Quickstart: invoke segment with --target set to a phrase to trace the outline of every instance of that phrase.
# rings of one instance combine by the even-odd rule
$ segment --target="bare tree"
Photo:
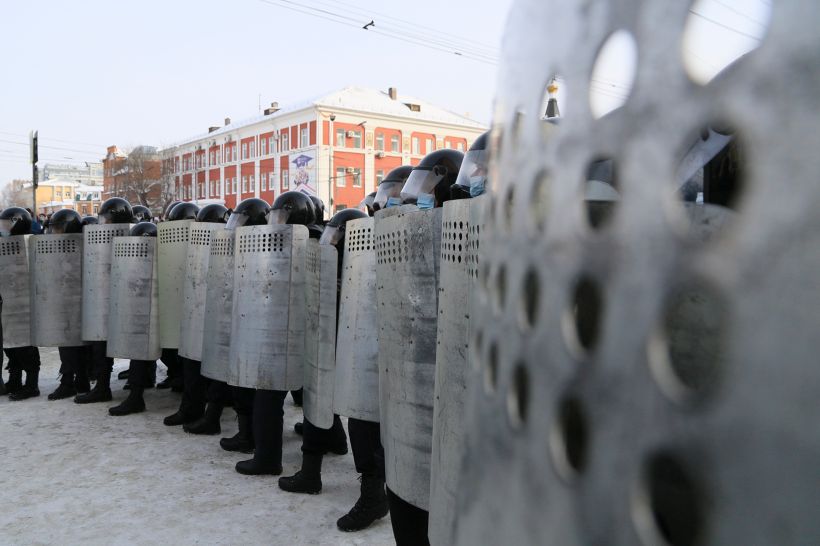
[[[123,197],[134,205],[139,204],[147,207],[155,212],[161,211],[165,203],[165,192],[163,186],[163,176],[160,155],[154,147],[146,146],[138,146],[126,152],[125,157],[116,162],[113,167],[111,190],[111,195]]]

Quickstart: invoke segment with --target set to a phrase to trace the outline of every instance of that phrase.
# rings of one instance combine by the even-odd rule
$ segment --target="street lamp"
[[[330,122],[329,125],[329,133],[328,137],[329,143],[329,148],[328,165],[329,171],[328,175],[330,202],[330,209],[331,217],[335,210],[335,186],[333,178],[333,144],[334,136],[333,123],[337,117],[331,113],[329,117]]]

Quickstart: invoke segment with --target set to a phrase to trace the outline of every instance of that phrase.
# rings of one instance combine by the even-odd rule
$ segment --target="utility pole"
[[[32,196],[33,200],[32,211],[33,216],[36,217],[37,213],[36,198],[36,193],[38,185],[38,170],[37,166],[38,158],[38,131],[35,130],[30,132],[30,157],[32,165]]]
[[[333,145],[335,136],[333,129],[333,123],[336,118],[335,114],[330,114],[329,119],[329,139],[328,137],[329,144],[328,167],[329,171],[328,175],[330,203],[330,214],[331,218],[335,212],[335,187],[333,173]]]

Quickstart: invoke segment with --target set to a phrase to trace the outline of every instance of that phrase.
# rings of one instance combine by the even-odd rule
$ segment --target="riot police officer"
[[[384,179],[379,183],[376,194],[374,198],[372,206],[374,213],[390,205],[400,204],[400,193],[407,179],[413,170],[413,166],[405,165],[396,168],[390,171]]]
[[[131,359],[129,366],[129,395],[122,403],[108,409],[110,416],[123,416],[143,412],[146,408],[143,396],[144,389],[153,385],[153,372],[156,366],[156,360],[145,360]],[[134,237],[157,237],[157,226],[149,221],[142,221],[132,227],[129,236]]]
[[[152,222],[153,217],[152,216],[149,208],[145,206],[141,205],[134,205],[132,209],[134,216],[134,223],[143,222]]]
[[[470,147],[468,151],[464,156],[456,182],[450,188],[451,199],[461,199],[475,197],[484,193],[488,169],[489,157],[488,145],[489,141],[489,131],[479,136]]]
[[[87,361],[90,355],[88,345],[79,345],[75,346],[59,346],[58,350],[61,362],[59,386],[48,396],[48,400],[59,400],[74,396],[78,393],[87,393],[90,389],[87,366]],[[53,214],[48,226],[47,234],[52,235],[82,233],[83,224],[81,216],[76,211],[69,209],[61,209]]]
[[[97,381],[89,393],[77,395],[74,399],[75,403],[82,404],[111,401],[112,397],[110,386],[110,376],[113,369],[113,358],[106,357],[106,341],[94,341],[89,342],[93,374],[93,379]],[[116,197],[106,200],[100,207],[98,215],[99,225],[123,224],[128,225],[133,221],[133,211],[130,204],[124,199]],[[110,267],[107,274],[110,275]],[[100,310],[98,314],[104,312]]]
[[[367,213],[371,218],[375,212],[373,207],[375,198],[378,193],[374,191],[366,196],[359,204],[357,207],[357,209]]]
[[[39,395],[38,381],[40,366],[40,356],[37,348],[23,343],[30,343],[30,332],[28,324],[20,324],[21,329],[25,331],[20,345],[8,348],[4,347],[4,351],[8,359],[9,378],[5,390],[11,400],[22,400]],[[0,290],[10,289],[16,291],[22,283],[28,290],[28,262],[26,256],[26,242],[23,236],[32,234],[32,219],[27,210],[17,207],[9,207],[0,212],[0,237],[7,238],[17,237],[21,245],[22,262],[18,262],[22,267],[15,271],[8,268],[0,273],[5,277],[13,274],[14,278],[5,278],[0,284]],[[12,307],[11,302],[15,294],[5,294],[5,307],[3,311],[8,320],[21,320],[12,318],[11,315],[20,311]],[[29,321],[29,302],[22,301],[18,304],[26,307],[24,320]],[[7,328],[4,344],[9,345],[14,344],[14,340],[9,342],[10,335]],[[25,372],[25,383],[23,383],[23,372]]]

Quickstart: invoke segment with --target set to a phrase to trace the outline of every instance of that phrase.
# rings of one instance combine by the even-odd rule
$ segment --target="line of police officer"
[[[129,358],[128,397],[108,412],[116,417],[145,411],[143,392],[156,382],[156,361],[161,358],[170,370],[165,385],[183,388],[179,410],[163,422],[194,434],[219,435],[223,407],[233,406],[238,416],[239,433],[219,442],[224,450],[253,454],[253,458],[236,463],[237,472],[253,475],[282,474],[283,403],[289,391],[299,403],[304,392],[304,420],[296,429],[303,436],[302,467],[292,476],[279,478],[279,487],[288,492],[316,494],[322,490],[321,469],[325,453],[346,454],[348,441],[339,415],[346,416],[356,469],[361,475],[361,494],[354,507],[336,523],[344,531],[361,530],[389,512],[397,544],[427,544],[432,446],[437,336],[448,335],[436,322],[447,287],[439,287],[439,262],[446,253],[442,246],[442,208],[446,202],[483,194],[486,166],[486,134],[477,140],[467,155],[447,149],[430,153],[417,167],[405,166],[393,170],[357,208],[338,212],[324,225],[322,201],[294,190],[281,194],[271,206],[259,199],[244,199],[232,212],[220,205],[174,204],[159,225],[152,224],[149,211],[112,197],[101,206],[97,222],[67,209],[54,214],[47,236],[28,236],[31,221],[25,210],[14,208],[0,212],[0,243],[15,240],[33,270],[16,269],[13,275],[32,275],[31,315],[42,312],[49,296],[66,302],[66,293],[41,295],[36,264],[73,266],[82,271],[82,282],[58,283],[83,310],[73,324],[51,337],[42,334],[56,326],[31,320],[30,340],[46,339],[61,352],[60,384],[48,399],[69,398],[80,404],[111,401],[110,377],[114,358]],[[39,354],[34,343],[15,340],[7,346],[10,374],[5,389],[13,400],[38,395]],[[3,271],[0,296],[16,290]],[[2,312],[4,328],[19,318],[7,307]],[[458,270],[457,281],[468,283],[466,261]],[[53,272],[42,279],[52,281],[60,277]],[[456,452],[444,455],[448,460],[460,457]]]

